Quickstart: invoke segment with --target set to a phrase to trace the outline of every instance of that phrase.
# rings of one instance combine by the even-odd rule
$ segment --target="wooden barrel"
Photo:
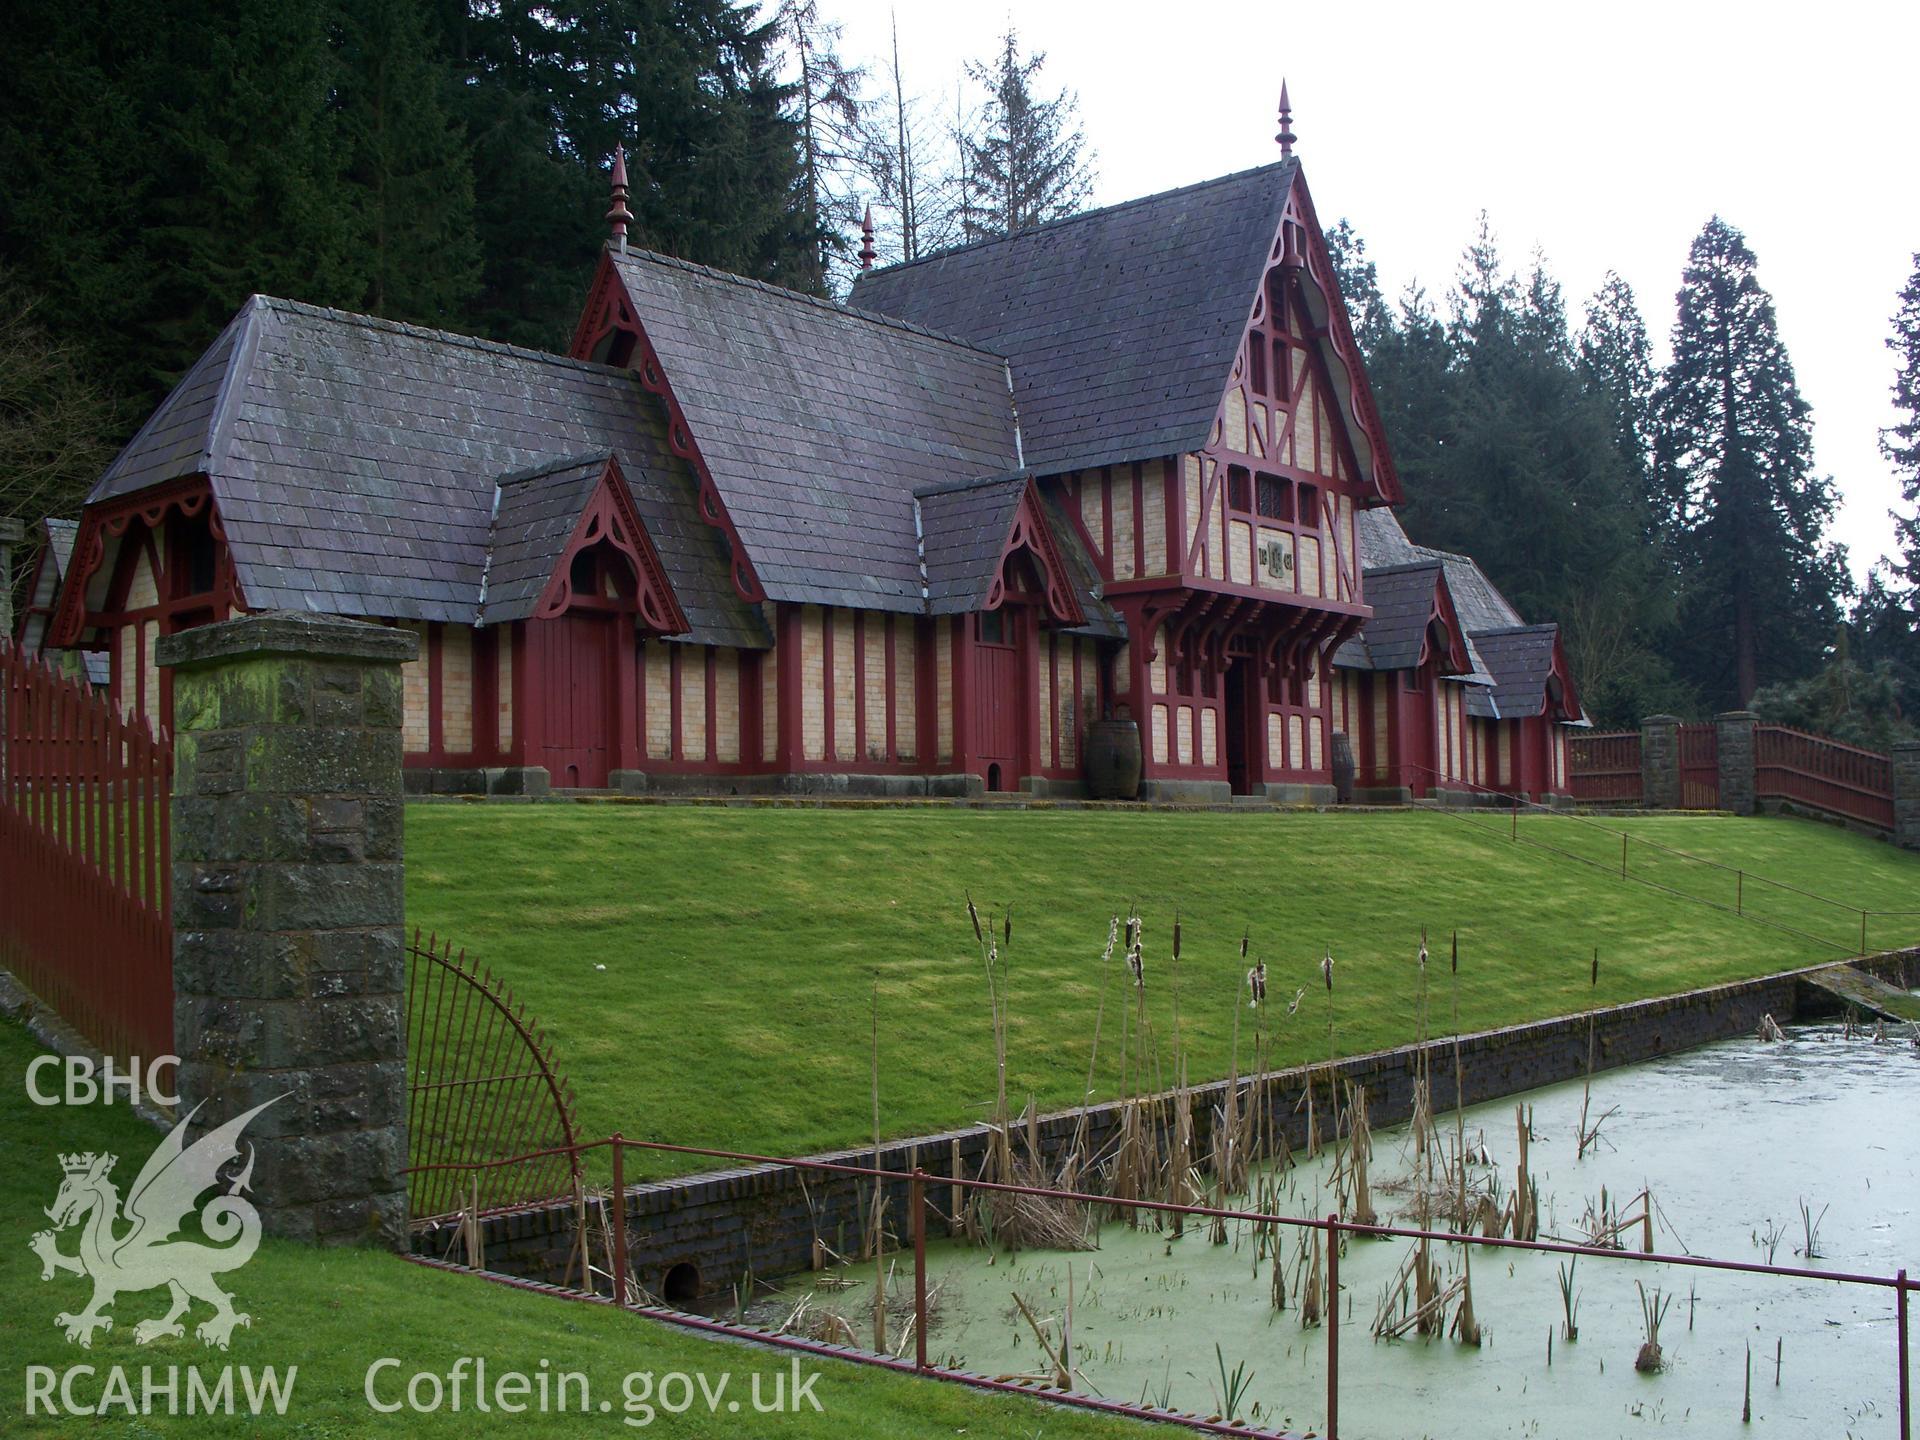
[[[1131,719],[1103,719],[1090,725],[1086,739],[1084,759],[1089,796],[1095,799],[1133,800],[1138,796],[1142,770],[1142,752],[1138,724]]]

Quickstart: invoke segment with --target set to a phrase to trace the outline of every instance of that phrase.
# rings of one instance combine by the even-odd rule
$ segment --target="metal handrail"
[[[929,1363],[926,1344],[926,1187],[930,1184],[965,1190],[1016,1195],[1079,1204],[1324,1232],[1328,1241],[1326,1331],[1327,1363],[1326,1440],[1338,1436],[1339,1242],[1344,1235],[1401,1238],[1458,1244],[1865,1286],[1895,1291],[1899,1440],[1911,1440],[1908,1295],[1920,1287],[1903,1266],[1892,1276],[1725,1260],[1690,1254],[1674,1254],[1346,1221],[1333,1212],[1324,1218],[1278,1215],[1229,1207],[1132,1198],[927,1172],[916,1165],[911,1170],[630,1139],[616,1133],[606,1138],[495,1161],[442,1163],[412,1169],[474,1169],[521,1163],[555,1153],[578,1156],[607,1146],[612,1151],[615,1195],[626,1196],[623,1156],[628,1149],[691,1156],[849,1177],[908,1182],[915,1284],[915,1358],[911,1365],[892,1356],[817,1342],[756,1327],[691,1316],[660,1306],[632,1306],[626,1302],[628,1262],[626,1206],[612,1205],[614,1305],[701,1331],[888,1368],[985,1389],[1036,1393],[1036,1389]],[[1206,1433],[1279,1436],[1243,1425],[1047,1387],[1042,1393],[1057,1402],[1150,1420],[1169,1421]],[[542,1286],[543,1293],[569,1293]],[[582,1293],[569,1298],[599,1299]]]

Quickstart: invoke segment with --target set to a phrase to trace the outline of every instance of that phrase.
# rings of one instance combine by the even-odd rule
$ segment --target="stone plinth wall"
[[[674,1267],[691,1266],[676,1278],[702,1295],[726,1292],[744,1275],[767,1278],[808,1269],[816,1235],[845,1257],[858,1254],[873,1181],[757,1165],[629,1186],[627,1201],[630,1263],[634,1274],[655,1296],[665,1294]],[[1462,1037],[1461,1054],[1466,1103],[1479,1103],[1585,1074],[1591,1022],[1597,1068],[1608,1069],[1753,1032],[1764,1013],[1780,1019],[1833,1004],[1832,996],[1814,990],[1793,972]],[[574,1236],[570,1203],[497,1215],[485,1220],[486,1263],[490,1269],[554,1282],[562,1278]],[[1379,1127],[1409,1118],[1419,1046],[1351,1058],[1336,1066],[1341,1079],[1367,1088],[1370,1119]],[[883,1145],[879,1167],[907,1171],[916,1164],[935,1178],[952,1174],[956,1150],[963,1175],[978,1176],[989,1133],[979,1126]],[[1273,1127],[1297,1149],[1305,1144],[1304,1068],[1270,1076],[1266,1094]],[[1455,1105],[1451,1039],[1427,1046],[1436,1110]],[[1896,984],[1920,985],[1920,949],[1859,962]],[[1197,1150],[1204,1152],[1223,1082],[1192,1090]],[[1080,1114],[1066,1111],[1039,1124],[1042,1149],[1051,1157],[1069,1145]],[[1120,1108],[1104,1104],[1088,1111],[1087,1129],[1096,1152],[1115,1136]],[[415,1252],[441,1257],[454,1237],[454,1221],[415,1235]],[[905,1180],[887,1184],[892,1229],[904,1232],[908,1190]],[[809,1158],[856,1165],[872,1164],[871,1148]],[[943,1214],[953,1209],[953,1191],[935,1180],[928,1196]],[[647,1152],[627,1151],[627,1176],[647,1173]],[[1312,1067],[1323,1096],[1326,1067]]]

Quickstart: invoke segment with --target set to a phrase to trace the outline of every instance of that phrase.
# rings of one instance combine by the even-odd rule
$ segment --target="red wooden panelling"
[[[604,788],[610,767],[608,741],[613,729],[609,676],[612,639],[616,628],[610,616],[592,612],[569,613],[549,623],[545,652],[546,682],[536,701],[544,707],[544,763],[555,787]]]
[[[1688,809],[1714,809],[1720,805],[1717,736],[1715,724],[1707,723],[1678,726],[1682,800],[1682,807]]]
[[[153,1058],[173,1051],[171,884],[169,814],[172,747],[166,733],[154,734],[143,719],[127,720],[105,699],[9,646],[0,645],[0,870],[7,898],[0,908],[0,960],[101,1050],[115,1056]]]
[[[1639,730],[1570,736],[1568,746],[1569,788],[1575,798],[1582,801],[1611,802],[1637,801],[1642,797],[1641,738]]]
[[[991,775],[993,767],[998,766],[998,785],[990,788],[1010,790],[1018,787],[1020,763],[1022,723],[1026,702],[1017,629],[1021,617],[1018,610],[1011,608],[996,614],[1003,625],[1004,643],[981,638],[975,641],[975,739],[978,773]]]
[[[1889,830],[1895,826],[1890,756],[1849,746],[1826,737],[1779,726],[1755,726],[1755,792],[1758,797],[1783,799]]]

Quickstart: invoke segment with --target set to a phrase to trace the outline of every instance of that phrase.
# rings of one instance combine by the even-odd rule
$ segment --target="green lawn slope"
[[[1416,948],[1424,926],[1442,959],[1450,932],[1460,933],[1459,1014],[1468,1029],[1515,1022],[1843,957],[1858,941],[1858,916],[1747,882],[1744,897],[1785,930],[1619,878],[1619,832],[1556,817],[1524,817],[1521,836],[1581,854],[1586,864],[1510,839],[1507,816],[1422,813],[1245,814],[933,809],[813,810],[585,805],[412,807],[407,817],[409,921],[449,937],[501,973],[547,1029],[578,1090],[584,1131],[771,1153],[803,1153],[870,1138],[869,1050],[877,985],[882,1128],[899,1136],[977,1120],[992,1092],[992,1044],[985,979],[963,904],[967,893],[994,916],[1011,907],[1009,1090],[1049,1108],[1079,1103],[1104,993],[1107,1004],[1094,1096],[1115,1093],[1122,989],[1118,963],[1101,965],[1110,915],[1137,904],[1147,924],[1147,1013],[1166,1055],[1177,1014],[1194,1081],[1226,1073],[1238,1009],[1244,1055],[1252,1028],[1242,996],[1241,936],[1269,966],[1276,1064],[1326,1056],[1330,1008],[1317,969],[1326,948],[1336,957],[1332,1044],[1345,1054],[1412,1039]],[[1770,819],[1635,818],[1629,872],[1732,906],[1735,875],[1661,853],[1648,840],[1881,910],[1920,909],[1920,859],[1816,823]],[[1920,916],[1873,922],[1880,947],[1920,937]],[[1438,1015],[1448,1009],[1444,963],[1435,970]],[[1175,914],[1183,925],[1182,961],[1169,955]],[[647,1173],[696,1163],[658,1160]]]

